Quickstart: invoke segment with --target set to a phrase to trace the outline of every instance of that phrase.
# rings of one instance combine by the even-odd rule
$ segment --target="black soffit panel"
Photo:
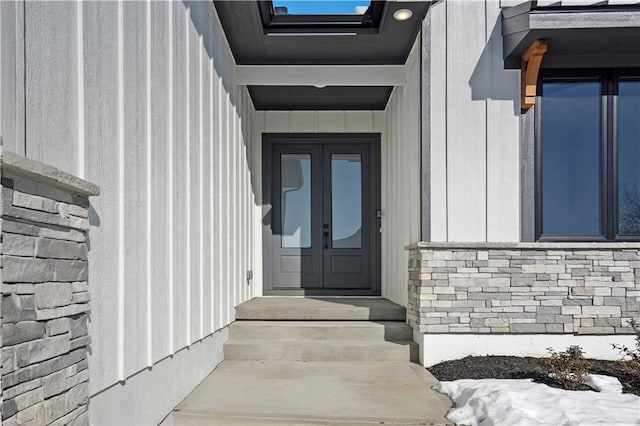
[[[315,32],[303,35],[295,33],[281,34],[268,34],[263,22],[258,1],[214,1],[215,6],[236,62],[239,65],[399,65],[405,63],[427,10],[431,3],[427,1],[394,2],[385,2],[378,29],[370,33],[359,33],[341,34],[337,31],[329,35],[321,35]],[[400,22],[393,19],[393,13],[400,9],[410,9],[414,14],[409,20]]]
[[[313,86],[248,86],[249,93],[257,110],[384,110],[393,88],[389,86],[329,86],[322,88],[317,88]]]
[[[537,8],[533,7],[531,1],[520,5],[504,9],[502,20],[503,50],[506,69],[519,69],[521,56],[535,40],[542,39],[547,41],[548,49],[543,58],[542,66],[546,68],[605,67],[640,67],[640,8],[636,6],[604,6]]]

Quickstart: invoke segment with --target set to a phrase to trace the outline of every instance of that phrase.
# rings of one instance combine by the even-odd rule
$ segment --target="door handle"
[[[323,226],[324,232],[323,230],[324,249],[328,249],[329,248],[328,244],[329,232],[329,226],[328,224],[324,224]]]

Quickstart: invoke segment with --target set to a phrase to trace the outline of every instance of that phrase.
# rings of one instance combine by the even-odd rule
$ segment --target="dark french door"
[[[379,262],[380,254],[379,138],[375,135],[264,135],[264,158],[265,204],[271,207],[265,219],[265,293],[288,295],[380,295]]]

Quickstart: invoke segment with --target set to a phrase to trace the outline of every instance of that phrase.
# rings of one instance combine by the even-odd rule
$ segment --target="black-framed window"
[[[576,71],[542,71],[539,84],[536,123],[536,236],[539,241],[601,241],[640,240],[640,70],[586,70]]]

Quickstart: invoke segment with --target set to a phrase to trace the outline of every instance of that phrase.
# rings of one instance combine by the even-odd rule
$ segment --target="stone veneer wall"
[[[87,356],[90,340],[87,330],[90,296],[88,290],[88,196],[98,194],[98,187],[53,168],[4,151],[2,155],[2,231],[1,260],[2,299],[1,308],[2,328],[2,424],[88,424],[88,367]]]
[[[631,333],[627,322],[633,318],[640,323],[640,244],[628,243],[520,243],[504,244],[482,243],[475,244],[431,243],[419,243],[409,247],[408,322],[415,330],[424,333],[550,333],[607,334]]]

